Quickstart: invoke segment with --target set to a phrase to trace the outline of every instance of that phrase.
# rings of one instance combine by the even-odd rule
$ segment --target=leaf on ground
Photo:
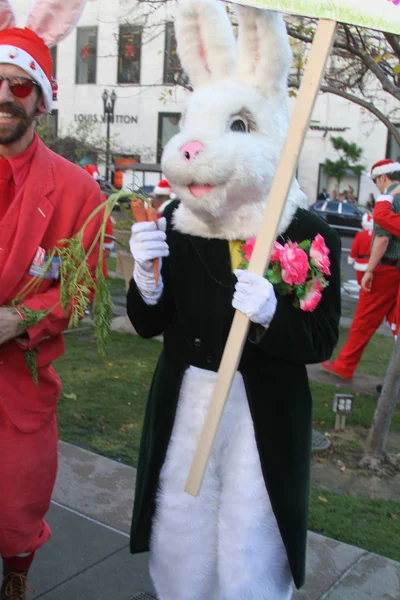
[[[390,517],[394,520],[397,521],[398,519],[398,515],[394,513],[390,513]]]
[[[324,403],[324,407],[327,407],[325,408],[329,407],[329,404],[328,403]]]
[[[64,393],[63,396],[64,397],[67,399],[68,399],[76,401],[77,399],[77,395],[74,393]]]
[[[109,440],[108,442],[107,440],[107,446],[114,446],[116,445],[115,442],[113,442]]]
[[[76,419],[81,420],[82,418],[81,414],[78,413],[74,413],[73,415]]]
[[[119,379],[119,376],[113,376],[114,379]]]
[[[345,472],[346,470],[346,466],[344,465],[343,464],[340,468],[341,473],[342,472]]]
[[[330,502],[327,500],[329,499],[323,498],[325,497],[318,496],[318,498],[321,502],[326,503]]]
[[[128,402],[127,405],[130,406],[131,406],[131,402]]]
[[[138,423],[129,423],[127,426],[128,429],[138,429],[139,427]]]
[[[322,463],[326,462],[326,458],[318,457],[317,460],[317,462]]]
[[[143,388],[147,388],[148,387],[148,383],[143,382],[142,384],[141,384]]]
[[[114,366],[114,363],[110,362],[111,363],[108,363],[109,368],[110,367]]]
[[[89,368],[87,368],[83,370],[85,371],[83,372],[90,372],[93,370]]]
[[[123,427],[121,427],[120,430],[120,432],[125,433],[126,433],[126,429]]]

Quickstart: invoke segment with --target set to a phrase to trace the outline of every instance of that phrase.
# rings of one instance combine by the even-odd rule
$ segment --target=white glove
[[[271,283],[263,277],[256,275],[245,270],[237,269],[233,272],[237,276],[238,281],[235,287],[235,292],[233,297],[232,306],[242,312],[254,323],[260,324],[265,327],[268,327],[276,311],[277,302],[275,292]]]
[[[131,253],[135,261],[133,276],[135,282],[144,301],[149,305],[156,305],[162,295],[163,285],[161,275],[159,275],[158,286],[155,281],[153,267],[153,260],[159,258],[159,274],[161,270],[162,257],[167,257],[169,254],[168,244],[166,242],[166,222],[165,218],[160,218],[157,224],[153,222],[147,222],[135,223],[131,228],[130,247]]]

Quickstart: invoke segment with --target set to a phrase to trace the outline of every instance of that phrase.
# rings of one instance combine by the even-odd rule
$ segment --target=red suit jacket
[[[55,246],[60,240],[71,237],[78,232],[90,214],[100,204],[100,190],[98,184],[80,168],[49,150],[39,139],[38,146],[32,160],[30,172],[22,191],[16,190],[14,201],[0,224],[0,306],[8,306],[32,277],[29,271],[38,248],[49,249]],[[34,327],[28,329],[28,348],[37,348],[37,360],[40,385],[35,385],[26,364],[22,344],[16,339],[0,346],[0,399],[9,417],[21,431],[31,432],[39,429],[54,415],[61,387],[60,380],[50,363],[64,352],[63,330],[67,328],[68,321],[63,312],[59,305],[53,312]],[[58,281],[54,279],[43,279],[39,292],[23,300],[23,305],[31,309],[50,309],[56,305],[60,297]],[[101,216],[94,218],[86,230],[84,241],[85,248],[89,248],[100,226]],[[98,257],[98,249],[92,253],[90,262],[93,269]]]
[[[396,214],[392,209],[392,202],[385,200],[380,200],[379,196],[375,205],[373,214],[374,222],[387,231],[396,237],[400,237],[400,214]]]

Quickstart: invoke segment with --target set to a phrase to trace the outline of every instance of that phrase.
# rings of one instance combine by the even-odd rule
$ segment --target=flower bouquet
[[[329,251],[322,236],[318,234],[313,240],[305,240],[299,243],[288,240],[284,245],[276,242],[270,259],[270,263],[265,276],[274,287],[276,292],[281,295],[293,295],[293,306],[304,311],[313,311],[318,305],[322,297],[322,292],[328,285],[325,275],[330,275],[330,266]],[[252,238],[243,243],[241,249],[243,259],[238,268],[247,269],[254,247],[256,239]]]

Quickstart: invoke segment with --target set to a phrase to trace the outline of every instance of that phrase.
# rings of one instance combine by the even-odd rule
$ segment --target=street
[[[347,261],[352,243],[354,238],[349,236],[345,236],[341,236],[342,249],[341,260],[342,280],[342,284],[350,280],[355,280],[355,271],[353,267],[349,265]]]

